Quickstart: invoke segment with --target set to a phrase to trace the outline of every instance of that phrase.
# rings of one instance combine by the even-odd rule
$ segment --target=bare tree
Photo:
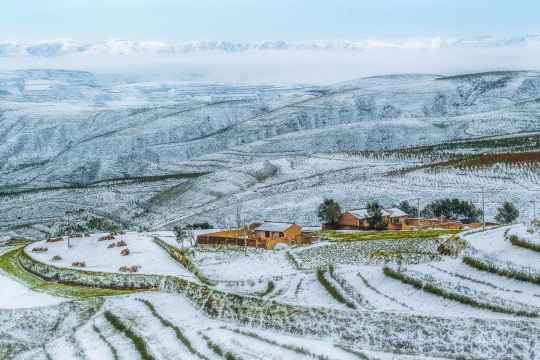
[[[67,234],[67,244],[69,250],[71,248],[71,244],[70,240],[73,232],[70,219],[69,221],[68,219],[67,225],[68,229]]]
[[[236,225],[238,232],[239,230],[240,237],[243,241],[244,249],[244,255],[247,256],[247,233],[246,229],[245,220],[242,215],[242,213],[241,204],[239,203],[236,208]]]
[[[196,243],[196,234],[193,225],[189,225],[185,227],[185,233],[186,237],[188,240],[191,247],[194,247]]]
[[[179,224],[174,227],[174,232],[176,237],[176,241],[180,244],[182,249],[184,249],[184,240],[188,237],[187,230],[188,232],[188,227],[183,224]]]

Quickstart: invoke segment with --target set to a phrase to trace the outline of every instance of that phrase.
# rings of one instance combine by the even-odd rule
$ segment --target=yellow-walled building
[[[269,250],[274,249],[277,244],[295,245],[310,244],[318,240],[318,236],[308,232],[304,233],[301,226],[293,223],[271,222],[266,221],[261,223],[255,223],[243,230],[235,230],[221,231],[197,236],[197,244],[203,246],[207,245],[214,246],[246,246],[260,248],[264,248]]]

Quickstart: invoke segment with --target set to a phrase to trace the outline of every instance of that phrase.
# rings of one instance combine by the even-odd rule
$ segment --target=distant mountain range
[[[496,47],[529,46],[540,47],[540,35],[528,35],[516,37],[502,38],[485,36],[466,38],[446,38],[438,37],[418,39],[386,40],[367,39],[354,41],[345,40],[329,41],[289,42],[281,40],[275,41],[247,42],[221,41],[199,41],[177,42],[147,41],[136,41],[116,39],[97,42],[81,42],[69,39],[60,39],[30,42],[26,41],[0,41],[0,57],[56,57],[75,54],[94,54],[117,55],[150,54],[180,54],[204,52],[210,52],[233,53],[251,51],[286,50],[314,50],[318,51],[335,50],[360,51],[370,49],[428,49],[454,47],[472,48],[491,48]]]

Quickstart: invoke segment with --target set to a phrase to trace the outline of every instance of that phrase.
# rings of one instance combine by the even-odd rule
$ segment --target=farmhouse
[[[257,240],[266,242],[267,244],[266,248],[274,248],[275,245],[279,243],[284,243],[288,245],[295,244],[302,235],[302,228],[296,224],[272,222],[265,222],[253,228],[253,235]]]
[[[390,208],[386,210],[389,214],[387,219],[384,220],[387,221],[389,231],[390,230],[404,230],[407,226],[409,218],[408,214],[398,208]]]
[[[301,226],[297,224],[292,223],[272,222],[266,221],[251,224],[248,228],[242,229],[223,231],[205,234],[197,236],[197,245],[224,246],[246,246],[258,248],[270,249],[274,249],[277,244],[295,245],[310,244],[317,240],[318,237],[307,232],[303,232]]]
[[[459,221],[447,219],[432,218],[434,219],[413,218],[403,211],[398,208],[386,208],[381,210],[383,218],[388,230],[393,230],[397,231],[440,228],[447,229],[463,229],[463,224]],[[337,226],[323,225],[323,228],[330,228],[346,230],[367,230],[370,228],[368,220],[369,216],[367,209],[354,209],[346,212],[342,215]]]
[[[369,215],[367,209],[354,209],[348,211],[341,216],[338,226],[341,229],[361,229],[365,230],[369,229],[369,221],[368,223]],[[403,230],[406,226],[409,215],[398,208],[389,208],[387,209],[382,209],[382,215],[385,223],[390,230]]]

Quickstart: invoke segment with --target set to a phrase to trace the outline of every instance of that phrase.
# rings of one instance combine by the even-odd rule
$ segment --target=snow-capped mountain
[[[87,43],[69,39],[62,39],[31,42],[19,41],[0,41],[0,57],[20,56],[43,57],[55,57],[73,54],[95,54],[118,55],[149,54],[180,54],[204,52],[212,52],[233,53],[249,51],[286,50],[337,50],[358,51],[372,49],[390,48],[395,49],[424,49],[454,47],[479,47],[540,46],[540,35],[527,35],[518,37],[504,38],[485,36],[466,38],[445,38],[439,37],[416,39],[385,40],[377,39],[322,41],[290,42],[281,40],[273,41],[249,42],[221,41],[199,41],[177,42],[149,41],[138,41],[115,39],[97,42]]]

